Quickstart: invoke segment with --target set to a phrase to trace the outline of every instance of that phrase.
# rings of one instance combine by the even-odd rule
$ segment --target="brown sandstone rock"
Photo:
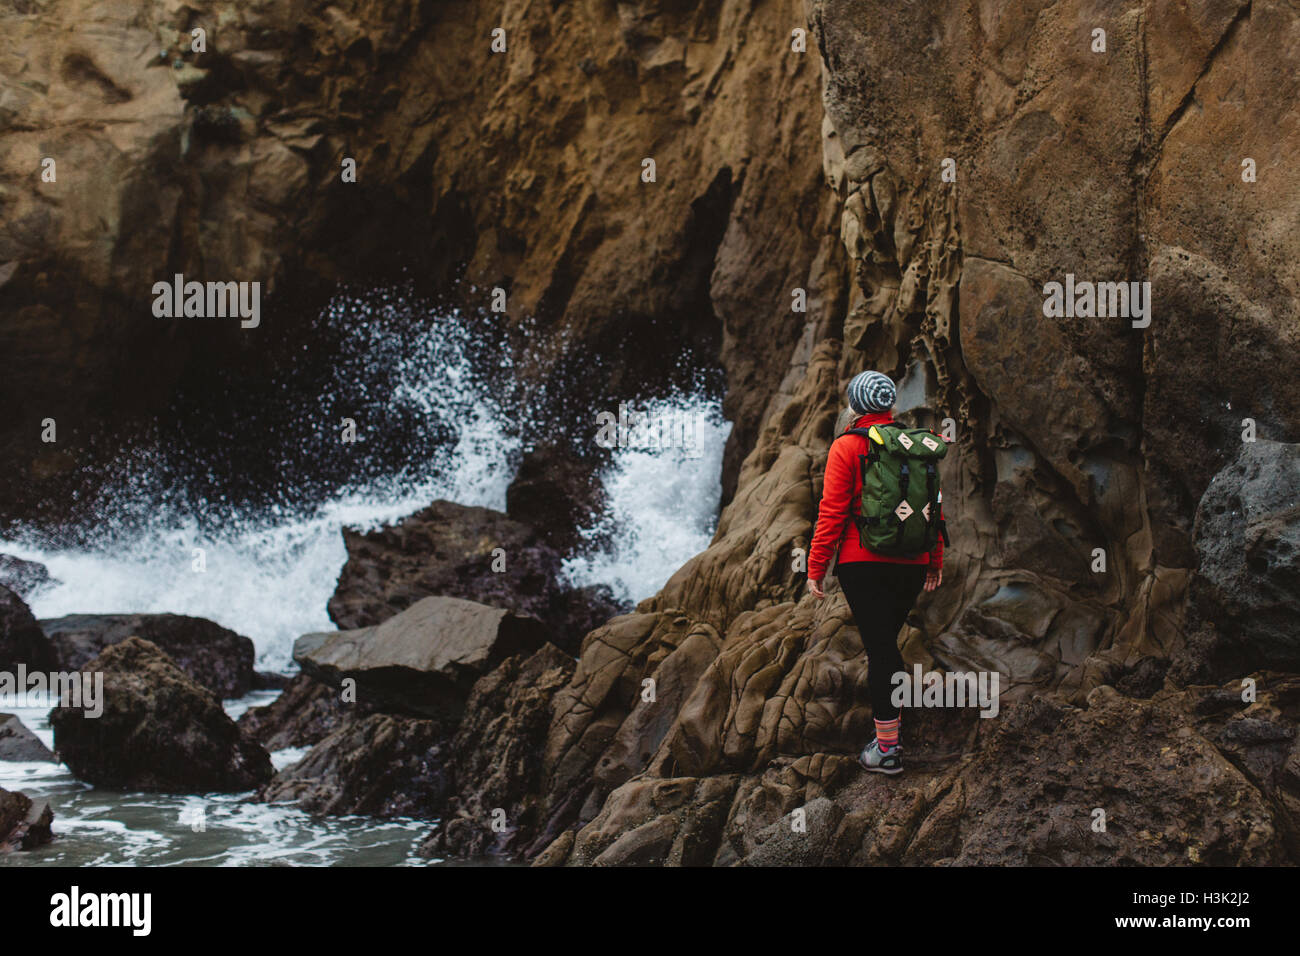
[[[826,300],[831,315],[792,350],[787,375],[771,399],[713,542],[606,641],[586,641],[572,689],[582,697],[579,721],[558,710],[548,749],[553,799],[572,791],[575,773],[609,758],[636,772],[611,742],[627,718],[626,690],[611,695],[596,675],[638,676],[659,632],[655,614],[711,625],[725,639],[639,776],[578,812],[576,836],[554,840],[543,859],[591,861],[620,843],[618,859],[666,861],[681,818],[639,809],[658,782],[742,779],[718,862],[785,860],[836,862],[1274,862],[1293,858],[1286,765],[1295,730],[1285,718],[1202,726],[1197,690],[1162,689],[1207,671],[1220,680],[1242,675],[1263,659],[1224,650],[1216,627],[1187,611],[1188,588],[1235,635],[1289,668],[1289,638],[1276,631],[1293,590],[1287,505],[1264,500],[1289,480],[1284,460],[1240,466],[1221,492],[1209,482],[1240,450],[1241,417],[1256,417],[1264,439],[1300,438],[1300,411],[1283,356],[1294,352],[1297,257],[1288,252],[1275,224],[1300,206],[1300,180],[1276,172],[1298,144],[1272,135],[1249,149],[1266,175],[1245,185],[1238,157],[1224,161],[1221,143],[1255,143],[1296,81],[1286,66],[1295,13],[1280,5],[1223,4],[1173,12],[1128,3],[1107,19],[1108,54],[1092,54],[1078,4],[1041,10],[982,7],[973,18],[949,4],[922,9],[861,0],[818,0],[809,7],[824,66],[823,158],[826,181],[840,202],[840,237],[851,266],[848,301]],[[947,734],[946,761],[898,781],[850,783],[844,791],[779,788],[771,774],[785,761],[844,755],[868,733],[861,660],[837,598],[818,608],[803,593],[795,559],[809,538],[830,431],[846,379],[866,367],[900,378],[900,408],[922,424],[954,419],[958,441],[945,466],[945,506],[954,535],[941,590],[922,599],[903,636],[909,659],[948,668],[996,669],[1009,687],[1004,716],[955,734],[924,714],[904,717],[905,741]],[[1041,285],[1070,273],[1088,281],[1151,281],[1152,325],[1138,330],[1124,315],[1047,319]],[[822,817],[838,834],[814,845],[779,839],[781,819],[805,802],[840,802]],[[1232,507],[1240,494],[1258,502],[1244,523],[1206,538],[1197,575],[1193,511]],[[1122,793],[1109,837],[1088,827],[1105,781]],[[1266,783],[1223,740],[1245,738],[1267,768]],[[943,158],[955,159],[956,184],[940,178]],[[1022,847],[1004,835],[1030,829]]]
[[[1294,695],[1281,677],[1264,703],[1238,709],[1239,694],[1179,686],[1246,675],[1245,639],[1291,667],[1284,621],[1294,575],[1287,508],[1275,504],[1245,528],[1219,529],[1213,509],[1253,490],[1244,468],[1222,493],[1210,480],[1239,457],[1241,418],[1253,417],[1268,442],[1300,440],[1300,397],[1293,380],[1300,260],[1287,227],[1300,207],[1300,180],[1285,173],[1294,141],[1296,11],[1283,4],[1234,2],[1157,8],[1130,0],[1107,12],[1107,53],[1089,49],[1092,7],[814,0],[807,11],[821,65],[822,109],[815,107],[816,62],[785,53],[797,6],[729,2],[703,11],[534,6],[520,13],[528,56],[489,60],[481,42],[490,13],[394,23],[387,4],[353,3],[330,25],[309,14],[303,26],[319,54],[285,67],[250,40],[287,35],[271,11],[247,14],[220,55],[156,89],[154,114],[114,128],[131,163],[175,168],[182,140],[202,176],[246,177],[265,206],[249,214],[230,190],[209,210],[215,221],[245,224],[239,237],[191,223],[192,180],[140,194],[168,227],[138,233],[111,271],[91,212],[6,193],[0,254],[20,315],[8,328],[24,402],[69,348],[43,332],[59,305],[82,306],[69,342],[142,335],[140,321],[102,322],[158,260],[142,252],[164,232],[180,259],[262,271],[287,233],[301,235],[301,271],[337,275],[340,246],[323,239],[347,212],[322,200],[346,138],[383,199],[414,197],[433,216],[413,247],[465,262],[472,282],[509,284],[512,317],[534,314],[596,354],[623,354],[611,387],[627,387],[679,342],[718,353],[728,372],[727,409],[737,421],[724,475],[726,502],[712,546],[682,567],[656,597],[588,634],[571,683],[556,693],[538,780],[545,862],[821,861],[855,863],[1294,863]],[[944,761],[892,782],[834,777],[867,728],[862,662],[839,598],[818,605],[803,592],[799,554],[811,536],[826,451],[847,378],[868,366],[895,375],[916,422],[955,421],[958,441],[943,467],[952,537],[941,591],[922,599],[903,636],[910,659],[950,667],[997,668],[1013,684],[1004,718],[950,728],[922,713],[903,725],[943,740]],[[1155,307],[1147,329],[1116,316],[1049,319],[1042,312],[1042,285],[1072,273],[1084,281],[1150,281]],[[145,106],[125,82],[64,53],[62,80],[17,91],[27,113],[95,91],[110,118]],[[91,249],[86,281],[66,284],[68,303],[42,300],[63,247]],[[779,825],[794,808],[812,803],[831,838],[792,844]],[[0,169],[29,170],[45,119],[15,139]],[[26,23],[6,51],[67,46],[65,35]],[[109,162],[105,203],[135,174]],[[648,678],[673,689],[651,710],[639,696]],[[786,312],[796,284],[810,290],[807,316]],[[1251,154],[1260,175],[1248,184],[1229,149]],[[1107,832],[1089,826],[1113,785]],[[660,182],[637,179],[645,155],[656,158]],[[431,105],[407,86],[449,91]],[[392,215],[358,217],[381,235]],[[943,159],[954,159],[955,184],[940,178]],[[140,49],[109,30],[115,49]]]
[[[404,266],[443,291],[458,274],[478,289],[507,288],[512,321],[538,315],[545,331],[578,344],[577,370],[588,375],[595,356],[620,356],[601,370],[615,392],[629,395],[673,370],[683,345],[720,356],[733,386],[726,405],[737,425],[726,469],[729,490],[765,409],[767,384],[780,376],[805,323],[790,309],[794,287],[808,288],[811,303],[835,300],[843,283],[810,264],[842,255],[824,237],[834,203],[823,193],[815,138],[821,122],[816,52],[791,52],[791,28],[804,20],[801,3],[737,0],[702,8],[508,4],[506,8],[361,0],[304,9],[216,0],[138,5],[71,0],[33,13],[20,6],[0,10],[0,115],[0,211],[1,353],[11,358],[0,397],[14,411],[0,444],[17,474],[3,490],[16,497],[51,458],[27,424],[31,414],[81,422],[92,414],[155,413],[185,377],[232,361],[251,368],[257,362],[237,324],[169,323],[164,337],[150,309],[152,283],[177,271],[196,278],[263,281],[267,294],[311,302],[342,280],[399,275]],[[508,24],[509,53],[491,53],[490,30]],[[70,472],[87,450],[69,447],[54,466]],[[207,53],[190,52],[190,30],[207,28]],[[342,158],[357,160],[357,183],[340,182]],[[57,182],[40,180],[44,157],[57,160]],[[657,182],[641,182],[642,159],[656,160]]]
[[[538,620],[453,597],[427,597],[378,626],[301,636],[295,643],[294,659],[310,677],[332,687],[340,687],[345,680],[355,681],[357,701],[426,717],[459,718],[474,681],[514,654],[539,648],[547,639],[547,631]]]

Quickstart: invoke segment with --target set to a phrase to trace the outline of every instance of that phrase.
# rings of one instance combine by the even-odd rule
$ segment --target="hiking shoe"
[[[901,746],[896,746],[887,754],[882,754],[878,746],[877,739],[873,739],[858,756],[858,761],[862,767],[868,771],[894,775],[902,772]]]

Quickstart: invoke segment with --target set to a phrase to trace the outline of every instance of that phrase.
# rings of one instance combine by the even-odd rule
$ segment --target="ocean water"
[[[0,761],[0,787],[51,800],[54,810],[56,839],[50,844],[32,851],[0,855],[0,867],[36,866],[193,865],[226,866],[255,865],[428,865],[431,861],[416,856],[415,849],[434,826],[430,821],[404,819],[378,820],[362,817],[315,818],[293,807],[252,802],[247,794],[166,795],[102,790],[76,780],[62,763]],[[48,722],[49,706],[8,708],[49,747],[53,747],[53,733]],[[246,707],[268,702],[275,694],[264,692],[244,700],[227,702],[227,711],[236,718]],[[301,757],[301,753],[282,751],[272,755],[277,770]]]
[[[344,333],[335,372],[302,407],[337,409],[342,391],[364,435],[366,423],[384,423],[368,440],[404,454],[359,454],[362,466],[308,502],[286,494],[254,508],[194,496],[193,485],[160,495],[159,488],[176,478],[163,446],[127,450],[92,528],[19,528],[0,544],[0,551],[47,565],[54,582],[26,599],[39,619],[75,613],[171,612],[207,618],[253,639],[261,670],[290,672],[292,643],[302,633],[332,629],[325,608],[346,558],[341,527],[381,527],[440,499],[502,510],[538,401],[531,394],[525,408],[513,386],[513,366],[498,339],[481,340],[474,324],[453,313],[412,321],[413,304],[395,295],[340,296],[321,318]],[[0,865],[91,864],[245,865],[250,864],[425,865],[413,849],[430,830],[430,821],[315,818],[293,808],[252,803],[245,795],[164,796],[105,792],[76,781],[62,765],[0,762],[0,786],[53,800],[58,838],[51,847],[0,859]],[[702,388],[586,410],[594,434],[600,412],[629,412],[641,424],[609,431],[609,459],[601,474],[610,508],[585,534],[593,545],[566,561],[565,572],[576,584],[607,583],[624,600],[636,601],[654,594],[681,564],[708,545],[716,525],[723,449],[730,427],[721,414],[719,397]],[[22,722],[53,746],[45,709],[19,708]],[[287,439],[300,447],[268,450],[288,460],[317,438],[310,430]],[[275,696],[265,693],[226,704],[232,715]],[[277,768],[301,758],[301,753],[273,754]],[[322,441],[320,455],[336,451]]]

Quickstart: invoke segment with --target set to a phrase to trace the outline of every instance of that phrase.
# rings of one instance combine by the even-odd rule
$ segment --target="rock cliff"
[[[1297,492],[1293,466],[1300,415],[1286,357],[1296,353],[1296,257],[1275,225],[1300,205],[1300,179],[1286,174],[1287,134],[1271,132],[1294,79],[1285,67],[1296,17],[1285,5],[1207,5],[1178,15],[1142,4],[1116,4],[1103,15],[1077,6],[908,5],[827,1],[809,7],[824,68],[823,156],[827,186],[837,198],[851,285],[844,311],[810,323],[769,406],[711,547],[680,570],[657,597],[587,638],[573,683],[557,695],[543,779],[556,815],[575,821],[542,855],[542,862],[1254,862],[1294,860],[1296,735],[1285,678],[1272,704],[1252,701],[1240,679],[1259,666],[1294,670]],[[901,638],[909,666],[999,672],[1004,682],[1001,720],[907,712],[904,732],[916,743],[922,771],[906,789],[863,783],[847,755],[866,735],[861,652],[841,596],[819,605],[803,591],[794,555],[808,543],[831,426],[847,377],[871,366],[901,378],[900,407],[924,424],[956,426],[944,480],[954,533],[943,589],[923,599]],[[1041,288],[1071,275],[1094,282],[1151,282],[1151,317],[1047,318]],[[1118,768],[1088,738],[1123,727],[1142,728]],[[1233,742],[1248,739],[1274,754],[1262,774]],[[1222,808],[1241,799],[1255,808],[1225,829]],[[1199,731],[1205,694],[1220,702],[1213,729]],[[651,704],[637,695],[645,680],[673,690]],[[802,836],[779,818],[803,806],[808,812]],[[1111,812],[1111,831],[1091,826],[1096,808]],[[1093,26],[1107,31],[1106,53],[1093,52]],[[1114,842],[1118,798],[1126,843]],[[1246,158],[1265,174],[1243,182]],[[1161,757],[1138,757],[1154,737]],[[1218,691],[1189,684],[1232,680]]]
[[[812,261],[839,254],[827,237],[835,200],[822,189],[815,137],[821,118],[816,55],[790,53],[790,31],[805,21],[798,3],[622,4],[428,3],[417,0],[346,0],[326,6],[163,0],[141,3],[61,0],[52,4],[0,3],[0,180],[0,282],[4,291],[0,352],[6,356],[0,450],[16,467],[1,489],[4,508],[35,507],[34,481],[56,488],[95,454],[95,435],[165,408],[182,381],[204,380],[226,365],[254,374],[301,352],[302,325],[337,282],[403,276],[463,299],[504,287],[511,320],[535,320],[548,341],[572,346],[571,366],[546,373],[632,395],[676,373],[683,348],[721,358],[729,380],[727,407],[737,426],[727,468],[729,487],[802,324],[790,311],[791,287],[806,285]],[[268,299],[262,328],[242,331],[237,323],[163,322],[152,315],[152,284],[177,273],[202,281],[261,281]],[[39,441],[46,416],[61,423],[57,447]],[[506,53],[492,53],[492,30],[505,29]],[[356,182],[341,181],[346,159],[356,160]],[[655,160],[655,183],[641,181],[646,158]],[[46,159],[54,160],[54,181],[43,180]],[[197,29],[204,30],[204,52],[194,52]]]

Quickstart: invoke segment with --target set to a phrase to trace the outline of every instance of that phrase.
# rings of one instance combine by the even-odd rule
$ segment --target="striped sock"
[[[889,721],[874,720],[878,745],[882,753],[887,753],[898,746],[899,729],[901,721],[901,715]]]

